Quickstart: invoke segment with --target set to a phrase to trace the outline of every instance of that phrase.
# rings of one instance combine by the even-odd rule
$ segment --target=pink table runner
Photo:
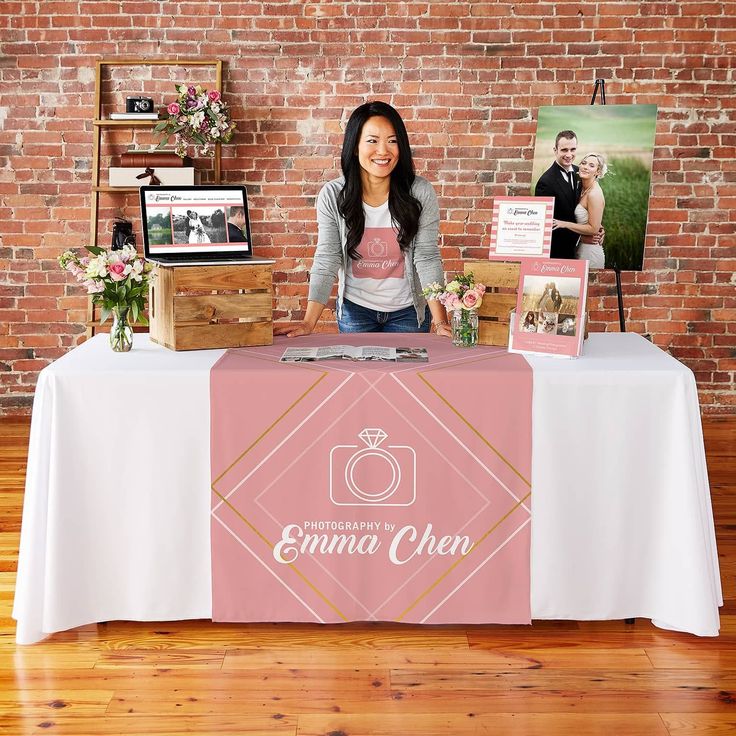
[[[353,620],[386,620],[419,623],[530,623],[530,507],[532,370],[524,359],[497,348],[460,349],[433,335],[316,335],[296,340],[278,339],[273,346],[228,351],[211,370],[211,416],[213,620],[224,621],[343,622]],[[429,363],[362,363],[339,361],[290,364],[278,363],[285,348],[334,344],[428,347]]]

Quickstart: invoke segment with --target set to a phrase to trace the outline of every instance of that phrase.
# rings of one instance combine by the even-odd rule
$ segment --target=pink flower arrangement
[[[200,151],[202,155],[214,155],[214,143],[230,141],[237,126],[231,121],[229,111],[218,90],[207,91],[199,85],[188,85],[182,84],[176,86],[178,96],[177,100],[167,105],[166,110],[168,117],[157,124],[154,130],[163,135],[159,147],[166,145],[173,134],[176,153],[184,159],[188,145],[195,145],[195,152]]]
[[[132,322],[148,323],[143,313],[148,292],[148,283],[151,266],[140,257],[133,246],[125,245],[121,250],[108,250],[98,247],[86,246],[92,256],[79,256],[72,250],[65,251],[58,260],[62,268],[70,272],[86,289],[93,301],[102,305],[101,322],[104,322],[113,311],[124,309],[129,310]]]
[[[480,307],[486,288],[482,283],[475,283],[472,272],[467,274],[456,274],[455,278],[443,285],[436,282],[431,284],[422,291],[423,295],[429,300],[436,299],[443,305],[448,312],[460,310],[476,310]]]

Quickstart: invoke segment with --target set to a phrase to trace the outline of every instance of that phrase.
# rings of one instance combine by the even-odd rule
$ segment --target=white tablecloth
[[[136,335],[132,353],[114,354],[100,334],[41,371],[34,403],[14,612],[18,643],[32,643],[50,633],[97,621],[194,619],[211,617],[209,429],[209,369],[223,351],[174,352],[152,344],[145,335]],[[534,373],[533,426],[532,616],[536,619],[590,619],[651,618],[657,626],[708,636],[717,635],[722,597],[696,387],[691,371],[636,334],[591,334],[580,360],[529,357]]]

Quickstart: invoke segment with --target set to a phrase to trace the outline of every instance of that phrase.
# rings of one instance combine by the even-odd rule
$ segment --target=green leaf
[[[149,320],[144,316],[146,315],[140,314],[138,320],[139,324],[141,324],[147,326],[149,325]]]
[[[105,249],[101,247],[89,245],[85,246],[87,251],[88,251],[94,255],[97,256],[104,252]]]
[[[134,325],[138,321],[139,311],[139,307],[137,302],[133,301],[131,304],[131,320]]]
[[[112,309],[103,304],[101,311],[101,315],[100,322],[101,324],[105,322],[110,316],[111,312],[112,314]]]

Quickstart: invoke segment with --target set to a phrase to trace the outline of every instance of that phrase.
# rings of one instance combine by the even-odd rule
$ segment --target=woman
[[[189,243],[210,243],[211,241],[205,230],[205,229],[197,212],[193,211],[188,211],[189,217],[188,223],[189,233]]]
[[[543,292],[536,307],[537,311],[545,313],[558,313],[562,305],[562,298],[560,293],[556,286],[556,282],[548,282],[545,287]]]
[[[275,333],[292,337],[311,334],[327,303],[335,278],[339,279],[337,306],[338,327],[341,332],[429,332],[430,322],[438,335],[452,336],[445,309],[435,299],[427,303],[421,292],[430,283],[443,281],[443,270],[438,245],[439,209],[436,196],[430,183],[415,174],[407,133],[402,119],[395,109],[383,102],[371,102],[360,106],[352,113],[346,127],[341,156],[342,177],[326,184],[319,194],[317,203],[318,241],[310,278],[309,297],[304,322],[275,325]]]
[[[595,242],[594,237],[599,231],[602,222],[605,203],[603,192],[598,182],[608,171],[605,159],[600,153],[589,153],[580,162],[578,174],[582,184],[582,190],[580,200],[575,209],[575,223],[553,220],[553,229],[560,228],[566,228],[581,235],[577,248],[575,259],[588,259],[590,268],[596,268],[601,269],[605,267],[605,258],[603,246]]]

